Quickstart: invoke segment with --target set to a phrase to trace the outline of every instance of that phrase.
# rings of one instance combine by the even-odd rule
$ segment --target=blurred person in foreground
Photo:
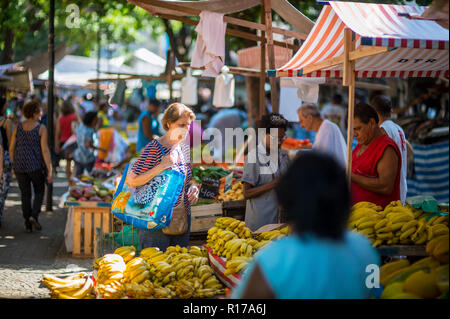
[[[392,108],[392,103],[390,98],[384,95],[376,95],[370,100],[370,104],[375,110],[379,118],[379,125],[390,138],[395,141],[396,144],[399,149],[401,156],[400,186],[400,200],[405,203],[407,192],[407,171],[408,159],[413,156],[413,151],[412,147],[406,138],[402,128],[391,120]]]
[[[363,103],[359,103],[355,105],[354,114],[354,136],[358,143],[352,153],[351,181],[352,201],[352,205],[362,201],[367,201],[383,207],[383,208],[393,201],[400,200],[400,185],[401,157],[399,149],[394,141],[387,135],[383,129],[379,127],[379,118],[376,112],[370,105]]]
[[[374,264],[379,266],[379,256],[371,244],[363,235],[347,230],[347,225],[350,212],[350,194],[344,169],[339,166],[335,159],[325,154],[310,151],[296,158],[281,179],[275,189],[279,203],[285,209],[292,233],[269,244],[257,253],[243,275],[243,279],[233,292],[232,298],[257,299],[277,298],[282,299],[357,299],[370,297],[371,292],[366,286],[367,273],[366,266]]]

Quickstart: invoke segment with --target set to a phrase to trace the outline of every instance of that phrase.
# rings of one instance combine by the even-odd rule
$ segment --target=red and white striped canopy
[[[291,60],[279,69],[267,71],[269,76],[286,77],[333,77],[340,78],[343,74],[343,64],[337,65],[305,74],[303,68],[342,55],[344,51],[344,28],[348,27],[355,33],[356,47],[368,46],[389,47],[389,51],[355,60],[355,77],[360,78],[397,77],[403,78],[412,77],[436,77],[449,75],[449,31],[433,21],[414,19],[409,17],[422,14],[428,7],[331,1],[322,10],[318,19],[303,45]]]

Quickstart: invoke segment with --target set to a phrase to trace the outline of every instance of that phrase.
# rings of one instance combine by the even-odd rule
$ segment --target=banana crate
[[[122,222],[122,226],[120,227],[120,231],[109,232],[105,233],[102,228],[95,228],[96,236],[96,245],[97,249],[95,255],[95,259],[103,256],[106,254],[112,254],[118,248],[124,246],[133,246],[136,248],[136,252],[139,253],[141,249],[139,238],[138,230],[130,225],[128,225]]]
[[[191,207],[191,230],[190,228],[191,233],[198,233],[207,232],[208,229],[214,226],[216,219],[223,216],[222,203],[214,203],[212,204],[200,205]]]

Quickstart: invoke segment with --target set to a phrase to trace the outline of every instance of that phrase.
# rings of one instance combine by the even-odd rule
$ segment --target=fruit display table
[[[377,247],[377,250],[381,257],[382,256],[427,256],[426,250],[426,246],[424,245],[393,245],[391,246],[387,245],[383,245],[385,246],[381,246]]]

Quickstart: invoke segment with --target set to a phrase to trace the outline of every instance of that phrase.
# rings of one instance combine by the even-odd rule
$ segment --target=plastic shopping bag
[[[166,170],[155,177],[145,185],[138,188],[130,188],[125,184],[126,176],[130,173],[131,165],[127,164],[120,182],[115,192],[112,207],[112,212],[115,216],[131,226],[141,229],[148,230],[159,230],[169,226],[172,216],[173,209],[183,189],[185,174],[174,170]]]

